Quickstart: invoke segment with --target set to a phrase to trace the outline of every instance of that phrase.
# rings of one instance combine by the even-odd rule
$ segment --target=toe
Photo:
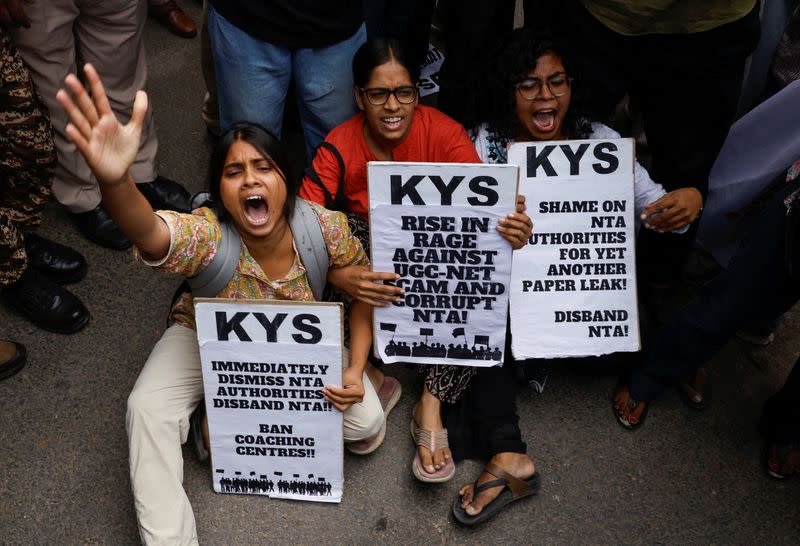
[[[420,455],[420,459],[423,467],[426,472],[431,473],[435,472],[436,468],[434,466],[433,458],[429,450],[423,447],[419,447],[418,450]]]
[[[472,501],[473,497],[473,484],[468,484],[463,486],[462,486],[459,492],[461,496],[461,506],[464,510]]]
[[[433,460],[433,464],[437,470],[441,469],[444,465],[445,461],[444,450],[439,449],[434,453]]]

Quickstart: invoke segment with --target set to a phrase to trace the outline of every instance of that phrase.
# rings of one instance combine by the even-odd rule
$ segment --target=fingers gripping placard
[[[634,160],[632,139],[615,139],[513,144],[509,150],[508,161],[520,166],[520,193],[526,196],[534,229],[528,245],[514,255],[510,305],[511,317],[512,349],[515,358],[599,355],[619,351],[638,351],[639,343],[635,263],[633,170]]]
[[[496,230],[498,220],[515,210],[517,167],[505,165],[407,163],[373,162],[368,165],[371,245],[373,270],[393,272],[401,276],[395,284],[405,290],[402,300],[388,307],[374,309],[375,350],[383,361],[488,366],[502,363],[507,319],[508,283],[510,278],[511,246]]]
[[[340,502],[343,487],[342,414],[323,398],[322,389],[327,385],[341,386],[343,356],[342,345],[342,310],[339,304],[237,301],[197,298],[195,303],[205,396],[209,425],[214,486],[216,492],[258,494],[303,500]]]

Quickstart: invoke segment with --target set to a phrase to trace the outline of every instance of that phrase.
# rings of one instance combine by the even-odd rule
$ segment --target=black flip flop
[[[493,463],[489,463],[484,467],[483,471],[499,478],[479,485],[474,485],[474,496],[487,489],[498,486],[506,486],[499,495],[487,505],[483,509],[478,515],[470,516],[461,506],[461,495],[457,496],[453,505],[452,511],[455,519],[460,523],[467,526],[475,526],[491,518],[501,511],[505,506],[517,500],[537,494],[540,488],[540,476],[537,471],[530,477],[524,480],[511,475],[506,472]]]

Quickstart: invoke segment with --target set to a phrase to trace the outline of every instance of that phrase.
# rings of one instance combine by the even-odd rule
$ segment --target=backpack
[[[318,217],[309,203],[297,197],[294,212],[289,223],[300,260],[305,268],[315,301],[322,301],[330,262],[326,244]],[[221,238],[216,254],[206,268],[193,277],[187,277],[177,290],[173,298],[171,307],[183,293],[190,292],[196,297],[215,297],[229,282],[238,264],[241,251],[241,238],[231,222],[220,222]],[[192,199],[192,210],[201,206],[214,205],[209,201],[207,193],[199,193]]]

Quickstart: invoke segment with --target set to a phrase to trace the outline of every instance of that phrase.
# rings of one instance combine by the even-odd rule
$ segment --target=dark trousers
[[[608,29],[588,12],[579,0],[568,0],[562,3],[561,12],[552,21],[556,34],[564,37],[575,53],[573,57],[577,68],[575,89],[582,88],[590,105],[590,113],[597,119],[605,119],[627,93],[634,107],[642,112],[652,163],[651,176],[669,191],[682,187],[694,186],[705,196],[711,167],[735,118],[746,59],[757,43],[759,34],[758,5],[745,17],[705,32],[690,34],[668,34],[625,36]],[[666,281],[677,277],[693,242],[694,230],[685,235],[661,234],[642,229],[639,240],[640,272],[647,280]]]
[[[487,461],[497,454],[507,452],[527,454],[527,445],[522,441],[516,405],[516,399],[518,384],[515,372],[515,363],[509,358],[502,367],[481,368],[473,378],[465,393],[455,405],[443,404],[443,421],[448,430],[449,441],[455,462],[466,459],[477,459]],[[507,347],[506,354],[511,355]]]
[[[435,2],[434,0],[364,0],[362,9],[367,30],[367,39],[378,38],[386,38],[397,39],[405,42],[409,63],[418,67],[423,63],[428,50],[431,23]]]
[[[800,297],[800,287],[788,277],[785,265],[785,242],[786,208],[783,203],[783,197],[800,185],[800,180],[795,180],[791,185],[764,205],[745,243],[726,269],[701,289],[697,296],[660,330],[650,348],[642,366],[633,371],[630,381],[631,396],[635,399],[649,401],[683,381],[717,354],[739,328],[751,322],[774,320],[790,308]]]
[[[488,2],[481,0],[446,0],[442,10],[444,29],[445,59],[441,69],[439,83],[440,89],[437,101],[437,107],[451,117],[463,124],[470,124],[473,114],[468,99],[473,93],[468,92],[470,85],[474,85],[476,80],[476,71],[482,66],[480,62],[499,37],[512,29],[514,16],[514,0],[499,0],[495,2]]]
[[[765,440],[771,443],[800,443],[800,357],[795,363],[786,382],[781,390],[766,401],[759,425],[759,429]]]

